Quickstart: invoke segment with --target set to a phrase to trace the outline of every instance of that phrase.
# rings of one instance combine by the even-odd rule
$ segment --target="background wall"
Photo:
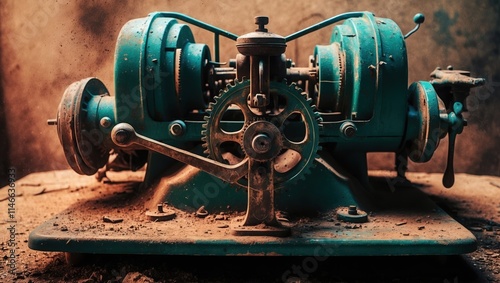
[[[113,58],[116,38],[122,25],[131,19],[145,16],[150,12],[159,10],[180,12],[240,35],[254,30],[253,17],[259,15],[270,16],[269,30],[283,36],[340,13],[358,10],[370,10],[377,16],[391,18],[397,22],[405,34],[414,27],[413,17],[418,11],[426,14],[426,20],[419,31],[407,40],[409,60],[409,83],[418,80],[428,80],[430,72],[437,66],[445,67],[451,64],[457,69],[471,70],[473,76],[487,78],[487,85],[473,91],[469,99],[469,125],[457,140],[455,168],[457,172],[500,175],[500,159],[497,148],[500,137],[499,111],[500,69],[499,47],[500,25],[500,2],[495,0],[485,1],[346,1],[270,1],[260,0],[238,1],[166,1],[91,1],[33,0],[27,1],[1,0],[0,5],[1,80],[0,95],[0,169],[5,175],[7,165],[17,167],[18,178],[30,172],[69,168],[63,155],[55,127],[48,126],[45,120],[55,117],[58,105],[64,90],[72,82],[88,76],[99,77],[113,94]],[[327,28],[290,43],[285,54],[296,61],[298,66],[307,66],[307,59],[316,44],[328,44],[331,28]],[[446,160],[447,140],[443,140],[432,161],[424,164],[410,164],[411,171],[443,172]],[[393,154],[370,154],[370,169],[393,169]],[[236,55],[235,43],[221,39],[221,60],[228,60]],[[212,36],[193,27],[196,42],[203,42],[211,46]]]

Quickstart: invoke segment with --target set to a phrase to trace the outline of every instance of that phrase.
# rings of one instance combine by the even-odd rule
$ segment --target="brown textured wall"
[[[8,151],[8,138],[6,126],[6,116],[5,109],[3,101],[4,101],[3,85],[4,85],[2,72],[4,71],[0,67],[0,187],[1,187],[7,184],[8,170],[8,160],[6,155]],[[0,58],[2,58],[2,35],[1,37],[2,29],[2,21],[0,20]],[[4,3],[0,2],[0,19],[4,18],[4,13],[3,4]]]
[[[2,44],[1,51],[2,87],[0,113],[4,110],[7,123],[5,129],[0,114],[0,124],[9,142],[8,148],[1,148],[1,166],[16,166],[19,176],[32,172],[68,168],[60,146],[55,128],[47,126],[46,119],[55,117],[57,107],[65,87],[76,80],[90,76],[100,77],[113,93],[113,61],[115,40],[122,25],[130,19],[145,16],[150,12],[159,10],[181,12],[237,34],[249,32],[254,28],[253,17],[257,15],[268,15],[270,19],[269,29],[277,34],[286,35],[312,24],[340,13],[357,10],[370,10],[378,16],[390,18],[396,21],[405,33],[413,27],[412,16],[420,11],[426,15],[426,21],[418,32],[407,40],[410,81],[427,80],[430,72],[437,66],[453,65],[457,68],[472,70],[472,75],[489,79],[487,85],[473,92],[470,99],[469,125],[457,141],[456,172],[500,175],[500,160],[497,147],[500,136],[500,116],[498,111],[500,82],[499,65],[500,3],[494,0],[486,1],[335,1],[331,0],[315,1],[165,1],[55,1],[28,1],[2,0],[0,37]],[[305,66],[315,44],[327,44],[332,29],[327,28],[290,43],[286,53],[288,58],[292,58],[300,65]],[[410,170],[441,172],[444,168],[447,141],[443,140],[433,160],[424,164],[410,164]],[[392,154],[370,154],[370,168],[392,168]],[[236,51],[232,42],[222,40],[221,61],[235,57]],[[196,40],[211,45],[211,35],[193,28]]]

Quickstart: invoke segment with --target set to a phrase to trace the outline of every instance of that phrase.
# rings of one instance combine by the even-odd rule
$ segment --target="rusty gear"
[[[308,172],[316,156],[319,146],[320,117],[311,104],[311,100],[304,97],[301,90],[293,84],[289,85],[278,82],[271,82],[271,93],[274,98],[273,110],[268,110],[263,116],[251,110],[247,103],[250,87],[249,80],[240,82],[236,81],[234,85],[229,85],[220,95],[215,97],[215,102],[209,105],[209,115],[205,117],[206,123],[202,126],[207,129],[202,132],[204,144],[205,152],[211,159],[230,164],[235,164],[247,156],[264,162],[267,158],[265,154],[248,153],[248,147],[250,135],[247,131],[260,123],[269,129],[276,128],[279,132],[278,144],[282,148],[277,155],[270,154],[270,160],[274,160],[275,180],[275,188],[281,188],[286,184],[302,178]],[[225,113],[232,107],[239,107],[243,116],[243,121],[240,129],[233,131],[226,131],[221,126]],[[287,132],[287,127],[293,124],[300,125],[304,131],[302,138],[292,138]],[[226,148],[226,144],[239,144],[230,149]],[[246,188],[246,179],[239,184]],[[295,121],[299,117],[299,122]]]

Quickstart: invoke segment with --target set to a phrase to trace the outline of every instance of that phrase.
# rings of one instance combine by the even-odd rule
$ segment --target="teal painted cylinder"
[[[168,130],[162,134],[157,132],[159,125],[166,130],[169,124],[157,124],[183,118],[193,109],[204,109],[208,102],[203,88],[211,52],[205,44],[195,44],[193,35],[188,25],[178,23],[175,19],[162,17],[161,13],[152,13],[147,17],[129,21],[123,26],[117,41],[115,55],[115,71],[116,109],[115,120],[121,122],[127,122],[140,132],[162,137],[168,139]]]
[[[373,151],[397,151],[404,142],[408,111],[407,93],[408,69],[406,48],[403,35],[396,23],[389,19],[375,17],[370,13],[364,13],[363,17],[351,18],[334,28],[331,38],[331,44],[327,46],[316,46],[315,51],[316,62],[318,69],[319,86],[317,103],[324,116],[324,131],[322,137],[325,142],[346,143],[340,148]],[[343,136],[341,128],[342,123],[353,123],[358,130],[355,135],[346,142]]]

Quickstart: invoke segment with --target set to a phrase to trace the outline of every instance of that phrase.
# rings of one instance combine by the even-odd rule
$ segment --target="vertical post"
[[[219,33],[214,32],[214,46],[215,58],[215,62],[220,62],[219,45]]]

